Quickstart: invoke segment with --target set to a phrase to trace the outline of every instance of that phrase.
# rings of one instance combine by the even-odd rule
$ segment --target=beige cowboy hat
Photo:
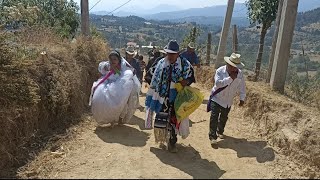
[[[188,44],[188,47],[190,47],[188,48],[195,49],[195,43],[191,42]]]
[[[164,50],[160,49],[159,52],[163,54],[167,54],[166,53]]]
[[[230,65],[234,67],[240,68],[244,66],[245,66],[240,60],[241,55],[240,54],[232,53],[230,57],[224,57],[224,60]]]
[[[126,49],[126,53],[130,55],[136,55],[137,52],[136,52],[134,47],[132,46],[128,46]]]

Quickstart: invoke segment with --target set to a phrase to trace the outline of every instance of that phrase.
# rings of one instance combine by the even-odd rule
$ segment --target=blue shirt
[[[191,65],[196,64],[196,65],[200,63],[199,62],[197,54],[194,52],[189,52],[186,50],[179,55],[185,58],[189,61]]]

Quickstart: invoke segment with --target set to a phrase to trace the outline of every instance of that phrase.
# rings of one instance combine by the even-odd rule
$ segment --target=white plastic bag
[[[185,118],[187,119],[182,120],[179,127],[179,130],[175,132],[179,132],[177,133],[183,138],[181,139],[186,139],[189,135],[190,134],[189,125],[189,118]]]

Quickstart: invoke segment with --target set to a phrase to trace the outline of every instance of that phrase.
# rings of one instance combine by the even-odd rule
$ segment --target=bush
[[[295,72],[291,70],[288,73],[288,92],[287,94],[293,99],[301,103],[307,104],[312,106],[316,106],[320,111],[320,105],[319,100],[320,94],[320,80],[319,75],[314,76],[314,77],[298,76],[296,72]]]
[[[43,39],[19,38],[20,37],[25,37],[25,33],[30,34],[37,34],[37,30],[28,29],[15,35],[20,41],[13,41],[15,37],[0,34],[0,112],[0,160],[0,177],[8,177],[7,169],[25,162],[25,159],[29,157],[29,148],[25,148],[34,142],[35,138],[41,135],[49,135],[55,132],[63,132],[70,124],[75,123],[79,120],[82,114],[87,112],[89,96],[93,81],[97,79],[97,62],[106,57],[107,50],[107,46],[102,39],[94,38],[89,40],[79,37],[75,43],[68,42],[64,42],[56,36],[55,42],[48,43],[48,39]],[[46,31],[49,37],[55,34],[49,29],[46,30],[42,29],[43,35]],[[47,53],[40,54],[45,48]],[[27,43],[28,47],[24,47]]]

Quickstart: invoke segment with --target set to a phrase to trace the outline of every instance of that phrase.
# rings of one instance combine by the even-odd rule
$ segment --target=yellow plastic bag
[[[184,119],[185,119],[191,114],[202,104],[204,97],[204,95],[199,91],[201,90],[191,87],[187,86],[182,89],[180,83],[177,83],[176,86],[177,92],[178,90],[178,94],[174,103],[174,106],[176,115],[178,122],[180,122]]]

